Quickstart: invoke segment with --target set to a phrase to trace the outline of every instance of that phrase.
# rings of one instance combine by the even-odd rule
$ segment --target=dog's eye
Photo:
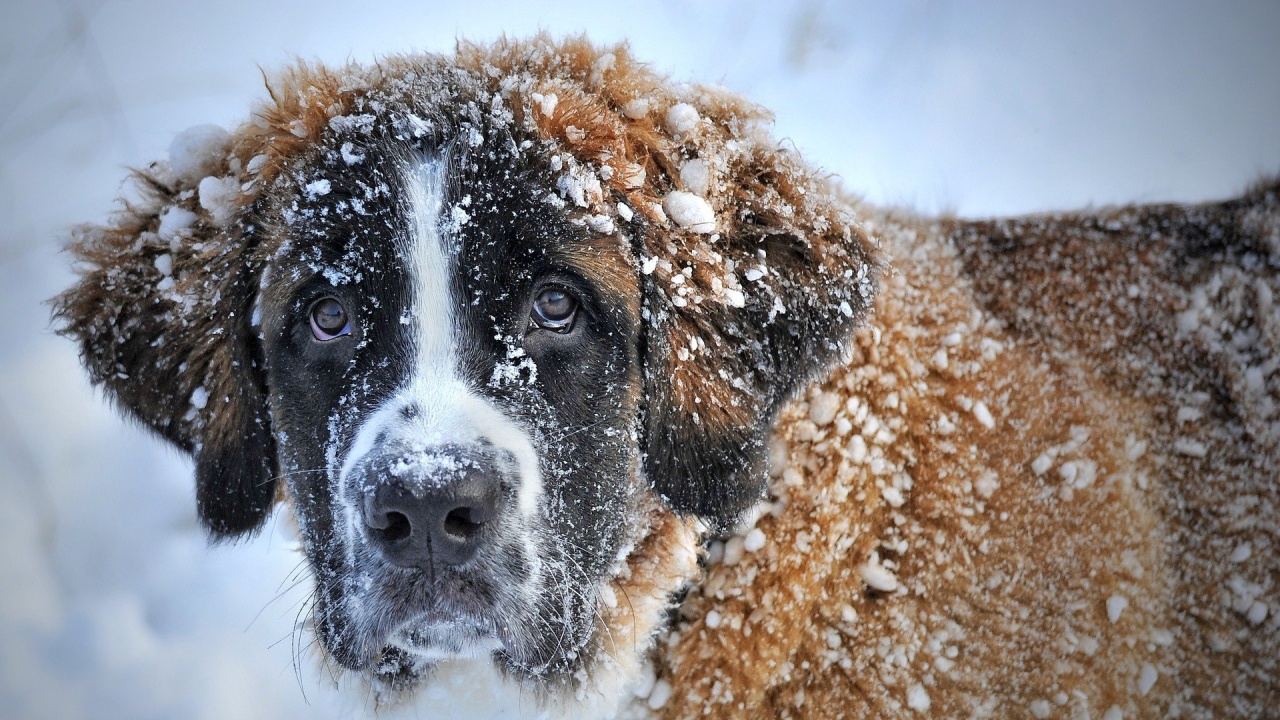
[[[569,332],[572,328],[578,306],[577,300],[570,293],[558,288],[548,288],[541,291],[535,299],[531,311],[531,320],[537,327],[563,333]]]
[[[351,333],[350,322],[346,311],[341,302],[332,297],[326,297],[315,302],[311,307],[309,314],[310,325],[315,338],[322,341],[328,341]]]

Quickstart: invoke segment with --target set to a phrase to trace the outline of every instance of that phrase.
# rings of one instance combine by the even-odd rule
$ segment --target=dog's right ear
[[[76,340],[89,375],[124,410],[194,458],[199,517],[216,540],[259,529],[272,507],[276,493],[275,451],[271,434],[260,357],[250,318],[262,268],[255,256],[253,210],[240,196],[238,181],[228,167],[228,134],[208,126],[181,134],[171,150],[172,164],[157,163],[133,174],[134,195],[106,226],[87,226],[77,229],[70,248],[79,262],[80,282],[52,301],[59,332]]]

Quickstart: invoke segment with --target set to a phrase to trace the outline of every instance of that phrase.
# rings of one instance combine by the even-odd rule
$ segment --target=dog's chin
[[[392,633],[365,674],[372,685],[388,697],[403,698],[435,673],[436,669],[453,663],[463,663],[454,667],[486,667],[499,677],[525,688],[543,688],[549,682],[553,685],[567,677],[564,672],[578,653],[571,650],[567,657],[549,658],[536,648],[521,648],[513,638],[505,639],[483,621],[460,618],[442,619],[437,615],[427,619],[420,619],[405,624]],[[535,669],[521,659],[534,661]],[[559,672],[546,672],[557,665]]]
[[[492,662],[504,654],[504,643],[482,622],[459,617],[445,618],[438,613],[404,623],[388,634],[380,637],[367,637],[357,645],[366,649],[359,657],[347,656],[347,667],[364,676],[367,682],[387,698],[400,696],[416,687],[438,664],[460,660]]]
[[[457,617],[450,618],[437,616],[415,620],[405,624],[395,631],[389,639],[388,645],[423,661],[433,663],[458,659],[476,659],[489,657],[505,648],[504,643],[487,623],[467,618]]]
[[[501,672],[533,682],[571,675],[584,663],[584,652],[593,637],[595,604],[587,593],[572,590],[567,581],[550,588],[525,572],[501,572],[511,565],[489,561],[481,573],[439,572],[430,575],[369,562],[352,575],[378,578],[359,587],[354,581],[332,586],[318,601],[315,627],[329,656],[349,670],[371,676],[417,674],[434,665],[455,660],[490,660]]]

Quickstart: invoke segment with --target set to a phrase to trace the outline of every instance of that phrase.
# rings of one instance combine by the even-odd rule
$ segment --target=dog
[[[408,702],[443,673],[463,673],[476,695],[513,687],[527,712],[552,717],[1265,717],[1280,707],[1280,232],[1280,184],[1270,181],[1229,202],[1117,208],[993,221],[929,218],[861,203],[768,134],[769,113],[718,88],[671,83],[618,48],[539,37],[335,68],[301,64],[269,81],[270,98],[234,134],[206,125],[178,136],[168,159],[135,172],[137,192],[109,224],[81,228],[73,242],[81,279],[54,302],[60,331],[76,341],[91,377],[125,412],[194,458],[198,516],[216,542],[256,532],[278,502],[294,514],[315,585],[311,623],[326,661],[366,680],[384,705]]]

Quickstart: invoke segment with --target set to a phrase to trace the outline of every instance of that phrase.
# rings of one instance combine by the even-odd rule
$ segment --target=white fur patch
[[[416,717],[422,706],[429,706],[435,716],[462,718],[510,718],[514,720],[608,720],[614,718],[639,718],[648,716],[647,706],[619,707],[631,699],[630,689],[616,683],[617,678],[611,676],[603,686],[597,685],[576,695],[544,697],[499,672],[492,662],[472,659],[453,659],[438,664],[432,671],[431,682],[424,687],[417,701],[405,705],[404,712],[393,717]]]

